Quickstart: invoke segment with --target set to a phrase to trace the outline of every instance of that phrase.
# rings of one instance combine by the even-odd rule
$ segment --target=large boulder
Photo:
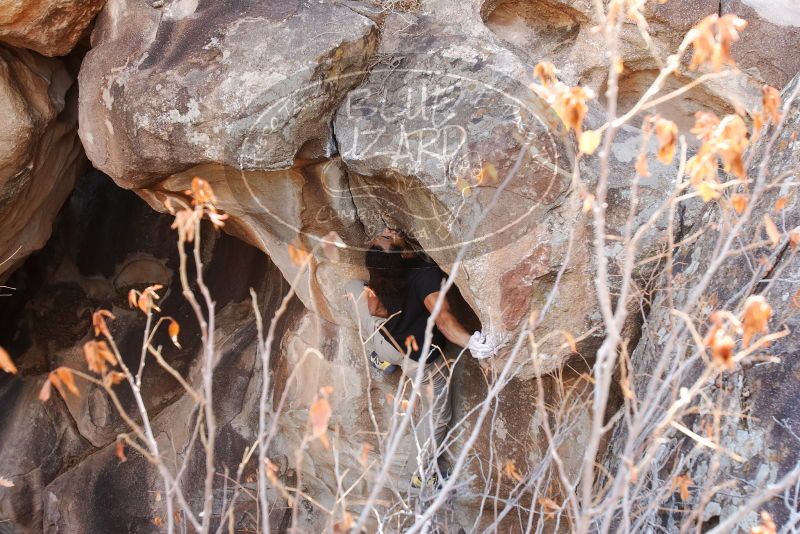
[[[0,5],[0,41],[16,47],[27,48],[47,56],[62,56],[68,54],[83,36],[95,16],[104,5],[105,0],[1,0]]]
[[[52,223],[73,185],[84,164],[83,152],[77,136],[76,91],[69,91],[75,80],[60,60],[45,58],[31,52],[0,47],[0,108],[3,114],[5,127],[0,137],[0,246],[0,281],[30,253],[42,247],[50,235]]]
[[[92,48],[85,58],[80,73],[80,135],[90,161],[125,187],[148,187],[155,180],[206,162],[258,170],[290,168],[302,146],[309,142],[321,155],[331,151],[331,134],[329,120],[345,93],[357,84],[377,41],[377,25],[371,20],[338,3],[270,2],[240,3],[172,1],[162,9],[134,0],[111,0],[99,16],[92,37]],[[289,95],[296,95],[304,104],[293,109]],[[326,26],[336,31],[319,31]]]

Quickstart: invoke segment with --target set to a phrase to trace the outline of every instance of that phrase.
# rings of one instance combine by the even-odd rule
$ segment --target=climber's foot
[[[393,372],[398,366],[391,364],[391,362],[380,359],[375,351],[372,351],[369,356],[370,363],[377,369],[384,372],[389,373]]]
[[[418,489],[422,489],[424,487],[428,489],[433,489],[438,487],[439,482],[439,478],[436,473],[432,473],[424,482],[418,472],[412,477],[411,482],[412,486]]]

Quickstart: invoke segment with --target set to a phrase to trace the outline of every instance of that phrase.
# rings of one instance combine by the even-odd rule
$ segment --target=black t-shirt
[[[401,312],[385,323],[385,328],[404,351],[406,350],[405,342],[408,336],[413,336],[418,346],[418,350],[412,350],[409,357],[418,362],[420,358],[420,351],[424,343],[426,326],[430,314],[424,303],[424,299],[432,293],[440,291],[445,274],[434,264],[427,262],[419,257],[406,260],[406,279],[407,293],[401,308],[388,309],[389,315]],[[440,347],[443,351],[446,338],[434,325],[431,349],[431,353],[425,361],[430,362],[442,356],[439,350],[434,347]],[[382,329],[381,334],[388,338]]]

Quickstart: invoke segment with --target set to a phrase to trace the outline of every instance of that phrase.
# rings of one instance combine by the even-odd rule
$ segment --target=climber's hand
[[[466,347],[474,358],[479,359],[485,359],[491,357],[497,350],[487,342],[485,336],[480,332],[475,332],[470,338]]]

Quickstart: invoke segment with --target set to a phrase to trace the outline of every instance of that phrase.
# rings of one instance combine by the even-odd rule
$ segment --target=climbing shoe
[[[392,364],[388,361],[380,359],[375,351],[372,351],[369,356],[369,359],[373,367],[379,370],[384,372],[389,373],[393,372],[397,367],[396,365]]]
[[[421,476],[417,473],[412,477],[411,482],[412,486],[418,489],[422,489],[423,486],[429,489],[433,489],[437,487],[439,482],[438,477],[436,473],[431,474],[423,483]]]

